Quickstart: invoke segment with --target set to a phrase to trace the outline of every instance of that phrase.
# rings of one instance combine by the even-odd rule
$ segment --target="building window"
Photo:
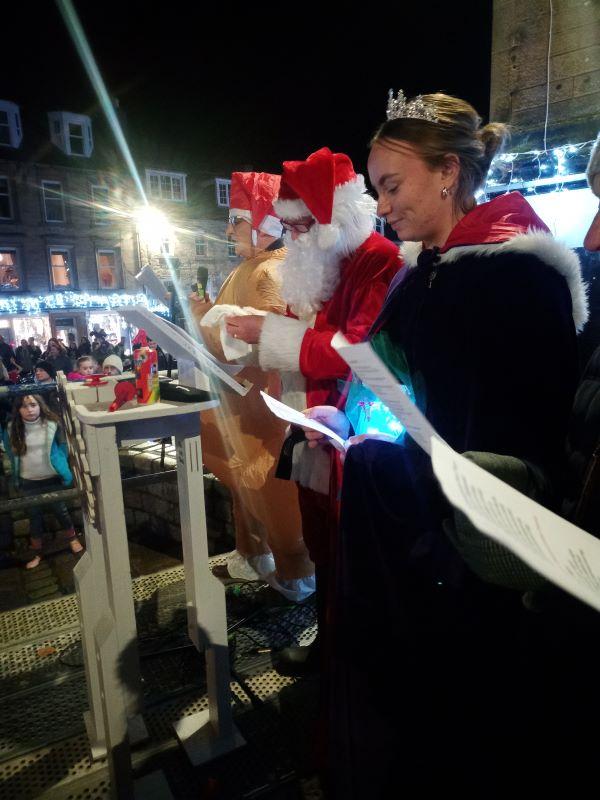
[[[166,200],[177,202],[187,202],[186,187],[186,175],[181,173],[164,172],[152,170],[146,170],[147,185],[150,195],[153,199]]]
[[[16,248],[0,248],[0,291],[14,291],[22,289],[21,274],[19,259],[19,254]]]
[[[375,224],[374,228],[376,232],[382,235],[385,235],[385,218],[377,216],[375,218]]]
[[[51,288],[54,290],[62,290],[75,288],[75,278],[72,255],[72,248],[66,247],[49,247],[50,277]]]
[[[22,132],[19,108],[16,104],[6,101],[0,100],[0,146],[6,146],[14,148],[18,148],[22,139]]]
[[[10,188],[8,178],[4,176],[0,176],[0,219],[6,220],[13,218],[11,199]]]
[[[168,238],[164,238],[161,240],[160,247],[160,253],[163,255],[170,255],[171,252],[170,241]]]
[[[216,195],[217,205],[220,207],[229,207],[230,203],[230,192],[231,180],[217,178],[215,181],[216,187]]]
[[[228,242],[227,247],[227,254],[229,258],[233,258],[236,257],[235,244],[234,242]]]
[[[93,150],[93,144],[91,122],[89,116],[65,112],[51,112],[48,114],[50,129],[51,141],[67,155],[81,157],[90,157]]]
[[[117,252],[112,249],[98,249],[96,253],[99,287],[102,289],[115,289],[119,288],[119,276],[117,256]]]
[[[61,183],[56,181],[42,181],[42,185],[45,219],[48,222],[65,222],[65,209]]]
[[[93,225],[105,225],[110,223],[108,207],[109,203],[109,190],[107,186],[92,185],[91,190],[93,214]]]
[[[208,244],[206,238],[202,236],[197,236],[195,240],[195,250],[196,256],[203,257],[208,257]]]

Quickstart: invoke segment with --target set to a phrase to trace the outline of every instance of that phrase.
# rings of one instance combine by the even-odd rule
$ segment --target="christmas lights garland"
[[[496,157],[492,162],[484,189],[485,194],[495,194],[513,189],[525,189],[530,193],[535,193],[537,188],[544,186],[564,190],[564,184],[585,179],[585,171],[595,139],[581,143],[569,144],[544,150],[534,150],[517,153],[503,153]]]
[[[17,314],[37,314],[48,311],[80,309],[103,309],[110,310],[123,306],[143,305],[152,310],[159,313],[165,313],[169,311],[165,306],[141,293],[131,294],[121,292],[104,295],[85,292],[77,292],[68,291],[39,295],[18,295],[6,297],[0,297],[0,313]]]

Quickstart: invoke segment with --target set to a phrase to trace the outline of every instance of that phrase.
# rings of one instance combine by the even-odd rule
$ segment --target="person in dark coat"
[[[521,458],[547,491],[546,502],[555,502],[565,435],[577,380],[576,333],[588,319],[586,299],[577,255],[552,239],[546,226],[520,194],[509,193],[477,207],[474,197],[504,139],[505,127],[494,123],[481,127],[479,116],[466,102],[436,93],[408,102],[401,96],[390,101],[387,121],[373,139],[368,173],[379,198],[378,210],[404,243],[401,252],[405,267],[393,282],[382,311],[371,332],[371,344],[441,436],[457,452],[482,451]],[[421,795],[442,788],[484,796],[483,782],[527,771],[528,722],[540,708],[531,708],[514,643],[523,611],[520,595],[485,583],[467,568],[443,530],[452,510],[434,477],[429,457],[406,435],[382,431],[390,441],[377,441],[367,432],[348,451],[344,467],[336,585],[331,750],[334,795],[347,800]],[[346,436],[350,430],[339,410],[323,407],[310,412]],[[346,409],[351,417],[360,398],[359,388],[349,393]]]
[[[34,365],[42,356],[42,350],[37,344],[36,346],[34,337],[29,337],[28,342],[28,348],[30,352],[31,358]]]
[[[7,343],[2,335],[0,335],[0,356],[8,372],[14,368],[15,360],[15,354],[11,346]]]
[[[86,336],[82,336],[80,340],[80,344],[77,348],[76,354],[77,358],[82,356],[91,354],[91,346],[89,338]]]
[[[53,338],[48,341],[48,345],[45,357],[45,359],[52,364],[56,372],[61,371],[66,375],[73,370],[73,365],[68,355],[66,350],[57,339]]]
[[[22,339],[20,346],[16,348],[15,354],[17,363],[25,373],[31,372],[33,369],[33,362],[28,344],[26,339]]]

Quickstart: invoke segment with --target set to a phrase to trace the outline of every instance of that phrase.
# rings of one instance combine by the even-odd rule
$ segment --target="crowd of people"
[[[119,375],[124,371],[125,343],[123,338],[116,347],[111,346],[104,331],[95,329],[77,343],[74,334],[69,334],[67,344],[57,338],[50,338],[42,349],[32,336],[29,340],[22,339],[20,345],[14,349],[0,335],[0,354],[2,369],[0,384],[9,385],[18,383],[32,386],[32,394],[20,394],[12,401],[4,397],[0,403],[0,426],[3,446],[10,462],[11,482],[16,493],[25,496],[42,495],[73,486],[73,478],[69,465],[66,442],[61,423],[58,395],[55,389],[57,372],[62,371],[69,381],[84,381],[95,374]],[[84,551],[64,500],[54,500],[42,504],[34,501],[28,509],[29,529],[29,554],[24,564],[25,569],[35,569],[40,565],[48,534],[44,529],[44,513],[51,512],[57,519],[71,552],[76,555]],[[6,560],[12,545],[12,536],[9,541],[1,541],[0,559]]]
[[[121,374],[124,370],[124,365],[129,366],[125,353],[125,339],[121,338],[119,344],[111,345],[104,330],[100,329],[90,331],[90,337],[82,335],[78,344],[74,333],[69,333],[67,342],[55,337],[49,338],[45,344],[33,337],[22,339],[19,345],[14,348],[0,334],[0,354],[2,373],[0,377],[0,384],[31,382],[47,383],[54,380],[57,372],[62,371],[71,380],[83,380],[91,374]]]

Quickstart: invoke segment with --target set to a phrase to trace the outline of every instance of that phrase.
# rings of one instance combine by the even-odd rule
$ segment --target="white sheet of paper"
[[[194,340],[186,331],[159,317],[141,305],[113,309],[129,322],[139,328],[145,329],[151,338],[157,342],[161,348],[172,355],[177,359],[192,360],[200,370],[217,378],[242,396],[246,395],[252,384],[243,385],[235,380],[232,376],[243,369],[243,365],[229,365],[219,362],[205,347]]]
[[[339,332],[332,338],[332,345],[357,376],[377,395],[401,422],[411,436],[427,453],[431,455],[431,437],[441,438],[422,413],[402,389],[398,381],[373,350],[368,342],[353,345]]]
[[[322,433],[330,439],[333,446],[340,451],[345,451],[346,447],[345,442],[339,435],[318,421],[307,418],[303,413],[292,408],[261,391],[263,399],[268,407],[276,416],[289,423],[311,429]]]
[[[457,453],[441,440],[434,438],[432,442],[432,462],[435,473],[451,503],[465,513],[477,528],[508,548],[535,570],[566,591],[600,611],[600,540],[548,510]]]

